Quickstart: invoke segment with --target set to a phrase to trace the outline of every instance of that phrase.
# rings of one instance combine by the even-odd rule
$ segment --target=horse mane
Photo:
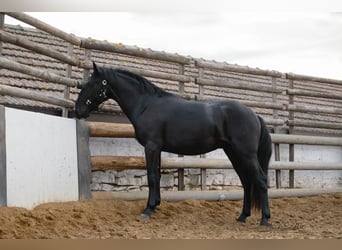
[[[155,85],[147,79],[139,75],[134,73],[127,70],[121,69],[115,69],[116,72],[119,73],[123,74],[131,78],[135,79],[138,84],[140,89],[143,93],[147,93],[151,95],[164,96],[170,94],[167,92]]]

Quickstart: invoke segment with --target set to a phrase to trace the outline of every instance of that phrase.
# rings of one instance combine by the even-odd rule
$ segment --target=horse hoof
[[[142,220],[146,220],[150,219],[150,215],[149,215],[142,213],[140,217]]]
[[[239,223],[241,223],[245,224],[246,223],[246,219],[242,219],[238,218],[235,220]]]
[[[236,221],[242,223],[246,223],[246,216],[241,215],[240,217],[236,219]]]
[[[261,227],[270,228],[272,227],[272,223],[271,225],[268,221],[261,221],[260,224]]]

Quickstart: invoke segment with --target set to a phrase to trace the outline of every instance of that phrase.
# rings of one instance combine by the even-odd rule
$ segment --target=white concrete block
[[[76,126],[75,120],[31,112],[8,108],[7,107],[5,112],[6,118],[7,183],[7,205],[31,208],[42,203],[48,202],[69,201],[78,200],[78,178],[77,155]]]

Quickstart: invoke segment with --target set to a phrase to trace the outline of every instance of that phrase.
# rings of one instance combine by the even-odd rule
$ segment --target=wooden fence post
[[[179,170],[178,168],[178,191],[183,190],[185,189],[184,176],[184,168],[180,168]],[[179,81],[179,94],[182,96],[184,96],[185,92],[185,86],[184,82]],[[184,75],[184,65],[180,64],[179,65],[179,75]],[[185,157],[182,155],[178,155],[178,157]]]
[[[280,161],[280,147],[279,143],[274,143],[274,151],[275,161]],[[281,170],[276,170],[276,188],[281,188]],[[275,90],[277,86],[277,79],[278,78],[272,77],[272,86]],[[273,103],[277,103],[277,93],[272,93],[272,99]],[[273,110],[273,119],[278,119],[278,110],[274,109]],[[274,133],[279,133],[279,129],[277,125],[275,125],[274,128]]]
[[[2,13],[0,13],[0,31],[4,29],[4,27],[5,15]],[[0,39],[0,57],[2,54],[2,42]]]
[[[82,84],[86,82],[90,76],[90,70],[88,69],[84,69],[83,72],[83,82]],[[84,50],[84,55],[85,61],[90,61],[91,59],[91,50],[87,49]]]
[[[289,170],[289,186],[290,188],[294,188],[294,170]],[[294,144],[289,144],[289,160],[290,162],[294,161]],[[289,99],[289,105],[293,105],[294,103],[294,95],[290,94],[288,95]],[[294,119],[294,111],[289,111],[289,121],[295,120]],[[289,80],[289,89],[293,89],[294,87],[294,80],[290,79]],[[294,130],[294,126],[293,125],[289,125],[289,134],[293,134]]]
[[[205,168],[201,168],[201,190],[205,190],[207,189],[206,184],[207,176],[207,172]],[[199,100],[203,100],[204,98],[204,86],[202,85],[198,85],[199,87]],[[199,69],[199,78],[203,78],[204,76],[204,70],[201,66]],[[206,158],[206,155],[201,153],[200,158]]]
[[[66,70],[66,77],[67,77],[71,79],[72,77],[72,66],[68,64],[67,63]],[[65,86],[64,89],[64,98],[66,99],[70,99],[70,88],[69,86]],[[68,46],[68,54],[69,56],[73,56],[73,52],[74,48],[72,44],[69,43]],[[64,117],[68,117],[68,109],[64,107],[62,110],[62,116]]]

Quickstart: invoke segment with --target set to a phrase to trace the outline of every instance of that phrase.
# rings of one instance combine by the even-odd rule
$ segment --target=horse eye
[[[86,102],[86,105],[91,105],[92,101],[91,103],[91,100],[88,99]]]

